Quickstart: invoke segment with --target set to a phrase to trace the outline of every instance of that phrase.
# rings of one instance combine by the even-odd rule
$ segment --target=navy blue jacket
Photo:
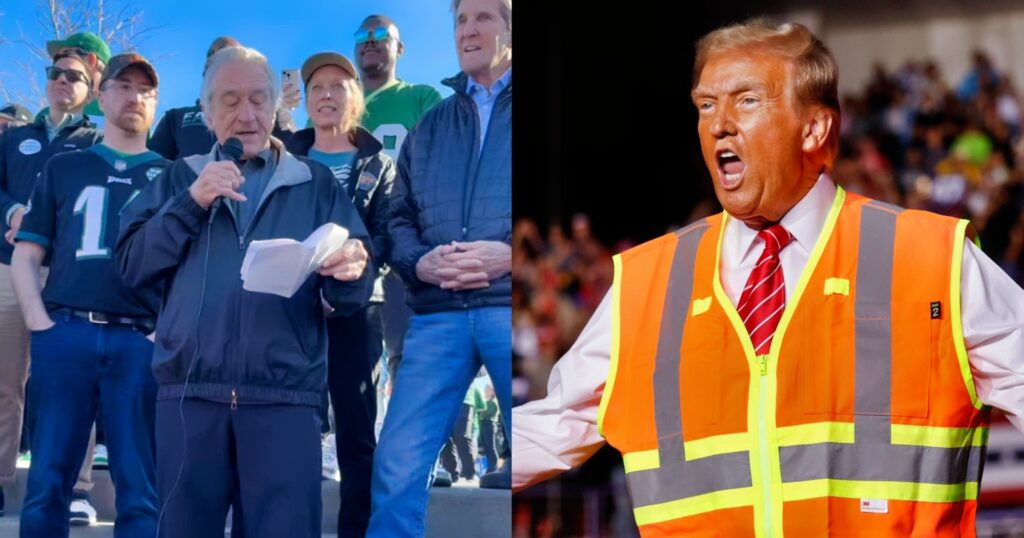
[[[103,135],[84,116],[82,121],[64,127],[51,143],[48,139],[46,126],[41,115],[31,124],[7,130],[0,137],[0,263],[10,265],[13,247],[1,238],[8,230],[8,215],[15,206],[27,204],[45,164],[50,157],[55,154],[87,148],[100,141]]]
[[[304,239],[323,223],[334,222],[349,229],[351,238],[360,239],[372,251],[367,233],[353,205],[327,167],[287,153],[279,141],[271,139],[278,151],[277,165],[248,229],[239,231],[230,204],[224,204],[212,214],[195,203],[188,189],[214,154],[198,155],[177,160],[150,184],[125,208],[116,252],[123,277],[131,287],[165,283],[161,310],[157,322],[153,372],[159,386],[158,399],[192,397],[221,402],[296,404],[318,406],[326,379],[327,334],[321,296],[343,315],[367,305],[375,272],[372,262],[358,280],[346,283],[312,274],[291,298],[244,291],[239,271],[250,241],[277,238]]]
[[[466,92],[468,77],[462,73],[443,82],[456,92],[430,109],[410,133],[403,144],[398,162],[398,171],[392,196],[388,230],[392,248],[389,262],[409,287],[408,304],[417,314],[486,306],[511,306],[511,274],[490,282],[490,287],[469,291],[451,291],[420,281],[416,275],[416,262],[436,246],[457,241],[493,240],[511,244],[512,118],[512,82],[497,97],[481,153],[479,120],[476,104]]]

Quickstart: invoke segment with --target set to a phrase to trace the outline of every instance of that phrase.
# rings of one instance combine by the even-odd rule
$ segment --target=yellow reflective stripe
[[[864,481],[829,479],[814,480],[788,483],[783,484],[783,500],[788,502],[825,497],[834,497],[860,499],[882,499],[924,502],[954,502],[966,500],[976,500],[978,495],[978,482],[970,482],[955,484],[939,484],[904,482]]]
[[[755,538],[765,538],[764,525],[766,507],[762,492],[764,487],[763,480],[770,477],[762,477],[762,473],[758,471],[760,467],[760,445],[757,438],[759,428],[758,417],[760,365],[755,353],[748,333],[733,304],[724,291],[719,272],[722,244],[729,216],[723,211],[716,252],[713,281],[713,292],[738,337],[747,360],[751,378],[748,390],[748,431],[753,437],[750,447],[751,485],[750,492],[754,513]]]
[[[627,473],[646,470],[656,469],[660,467],[659,453],[657,449],[627,453],[622,454],[625,471]]]
[[[849,280],[840,278],[827,278],[824,283],[824,295],[831,295],[835,294],[849,296]]]
[[[778,428],[778,446],[790,446],[826,443],[855,443],[854,423],[834,422],[820,422],[808,424],[782,427]]]
[[[684,441],[684,451],[686,461],[690,461],[711,456],[744,451],[748,450],[753,441],[751,435],[745,432],[743,433],[719,435],[691,441]]]
[[[613,260],[614,274],[612,286],[612,332],[609,371],[598,409],[597,424],[599,433],[603,438],[603,422],[614,384],[618,367],[620,334],[621,281],[622,277],[622,261],[620,255],[614,255]]]
[[[750,445],[750,460],[753,490],[757,492],[754,503],[755,537],[760,538],[766,536],[763,523],[768,517],[772,526],[771,534],[782,536],[782,496],[781,465],[778,453],[778,432],[775,421],[776,416],[777,364],[783,336],[804,291],[830,238],[845,200],[845,191],[837,185],[837,191],[824,226],[792,296],[785,308],[773,341],[769,355],[770,366],[764,383],[754,380],[760,380],[760,363],[755,353],[748,333],[733,304],[724,291],[719,272],[722,244],[729,216],[724,212],[717,244],[713,286],[714,295],[720,303],[740,341],[747,360],[751,378],[748,394],[748,430],[754,437]],[[759,391],[762,384],[766,386],[765,402],[765,430],[769,476],[758,470],[762,468],[761,441],[757,436],[760,429]],[[768,480],[769,494],[774,500],[765,498],[761,493],[765,487],[764,480]],[[772,506],[766,506],[769,501]]]
[[[989,430],[987,427],[969,428],[936,427],[898,424],[893,424],[891,428],[891,440],[892,444],[923,446],[946,448],[954,448],[972,446],[983,446],[987,444]]]
[[[966,228],[968,224],[968,220],[961,220],[957,223],[954,238],[950,284],[950,296],[951,310],[950,315],[952,326],[954,344],[962,377],[974,408],[982,409],[984,405],[977,396],[973,379],[968,360],[964,339],[961,315],[961,283],[962,263]]]
[[[783,515],[782,500],[784,500],[781,472],[781,462],[778,452],[778,431],[776,427],[777,392],[777,370],[781,347],[790,322],[808,284],[830,239],[845,201],[845,190],[836,184],[836,193],[827,218],[792,295],[787,301],[771,344],[769,354],[770,368],[768,374],[768,389],[766,405],[769,412],[767,429],[770,440],[775,439],[775,444],[771,448],[771,472],[773,503],[771,516],[772,526],[772,535],[783,536]]]
[[[837,191],[824,226],[820,234],[791,297],[787,302],[770,347],[770,360],[773,366],[771,374],[774,378],[780,350],[790,322],[812,275],[816,269],[817,265],[830,238],[845,200],[845,192],[843,188],[837,185]],[[770,402],[774,407],[774,390]]]
[[[719,491],[668,502],[634,508],[635,523],[639,526],[659,523],[712,511],[752,505],[754,500],[753,488],[747,487]]]

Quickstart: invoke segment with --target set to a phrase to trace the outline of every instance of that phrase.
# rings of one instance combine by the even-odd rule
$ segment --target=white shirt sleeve
[[[612,326],[610,291],[604,298],[572,347],[555,365],[549,378],[547,397],[514,408],[512,412],[512,462],[512,485],[514,490],[519,490],[582,464],[606,442],[597,430],[598,408],[609,370]]]
[[[961,316],[965,343],[978,397],[984,403],[1004,411],[1011,422],[1019,430],[1024,432],[1024,291],[994,262],[983,253],[970,241],[966,241],[962,265],[961,285],[962,309]]]

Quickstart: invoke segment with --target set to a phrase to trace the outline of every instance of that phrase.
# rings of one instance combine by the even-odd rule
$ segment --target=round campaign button
[[[39,141],[32,139],[26,139],[20,143],[19,147],[19,151],[24,155],[31,155],[39,152],[42,147]]]

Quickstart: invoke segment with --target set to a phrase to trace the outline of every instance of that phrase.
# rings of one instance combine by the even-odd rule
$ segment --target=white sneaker
[[[93,457],[93,465],[94,469],[107,469],[109,466],[107,446],[100,444],[96,444]]]
[[[330,434],[325,436],[322,442],[322,479],[329,480],[340,481],[341,477],[336,453],[335,434]]]
[[[70,526],[91,526],[97,523],[97,512],[91,505],[87,499],[73,499],[70,505],[69,522]]]

